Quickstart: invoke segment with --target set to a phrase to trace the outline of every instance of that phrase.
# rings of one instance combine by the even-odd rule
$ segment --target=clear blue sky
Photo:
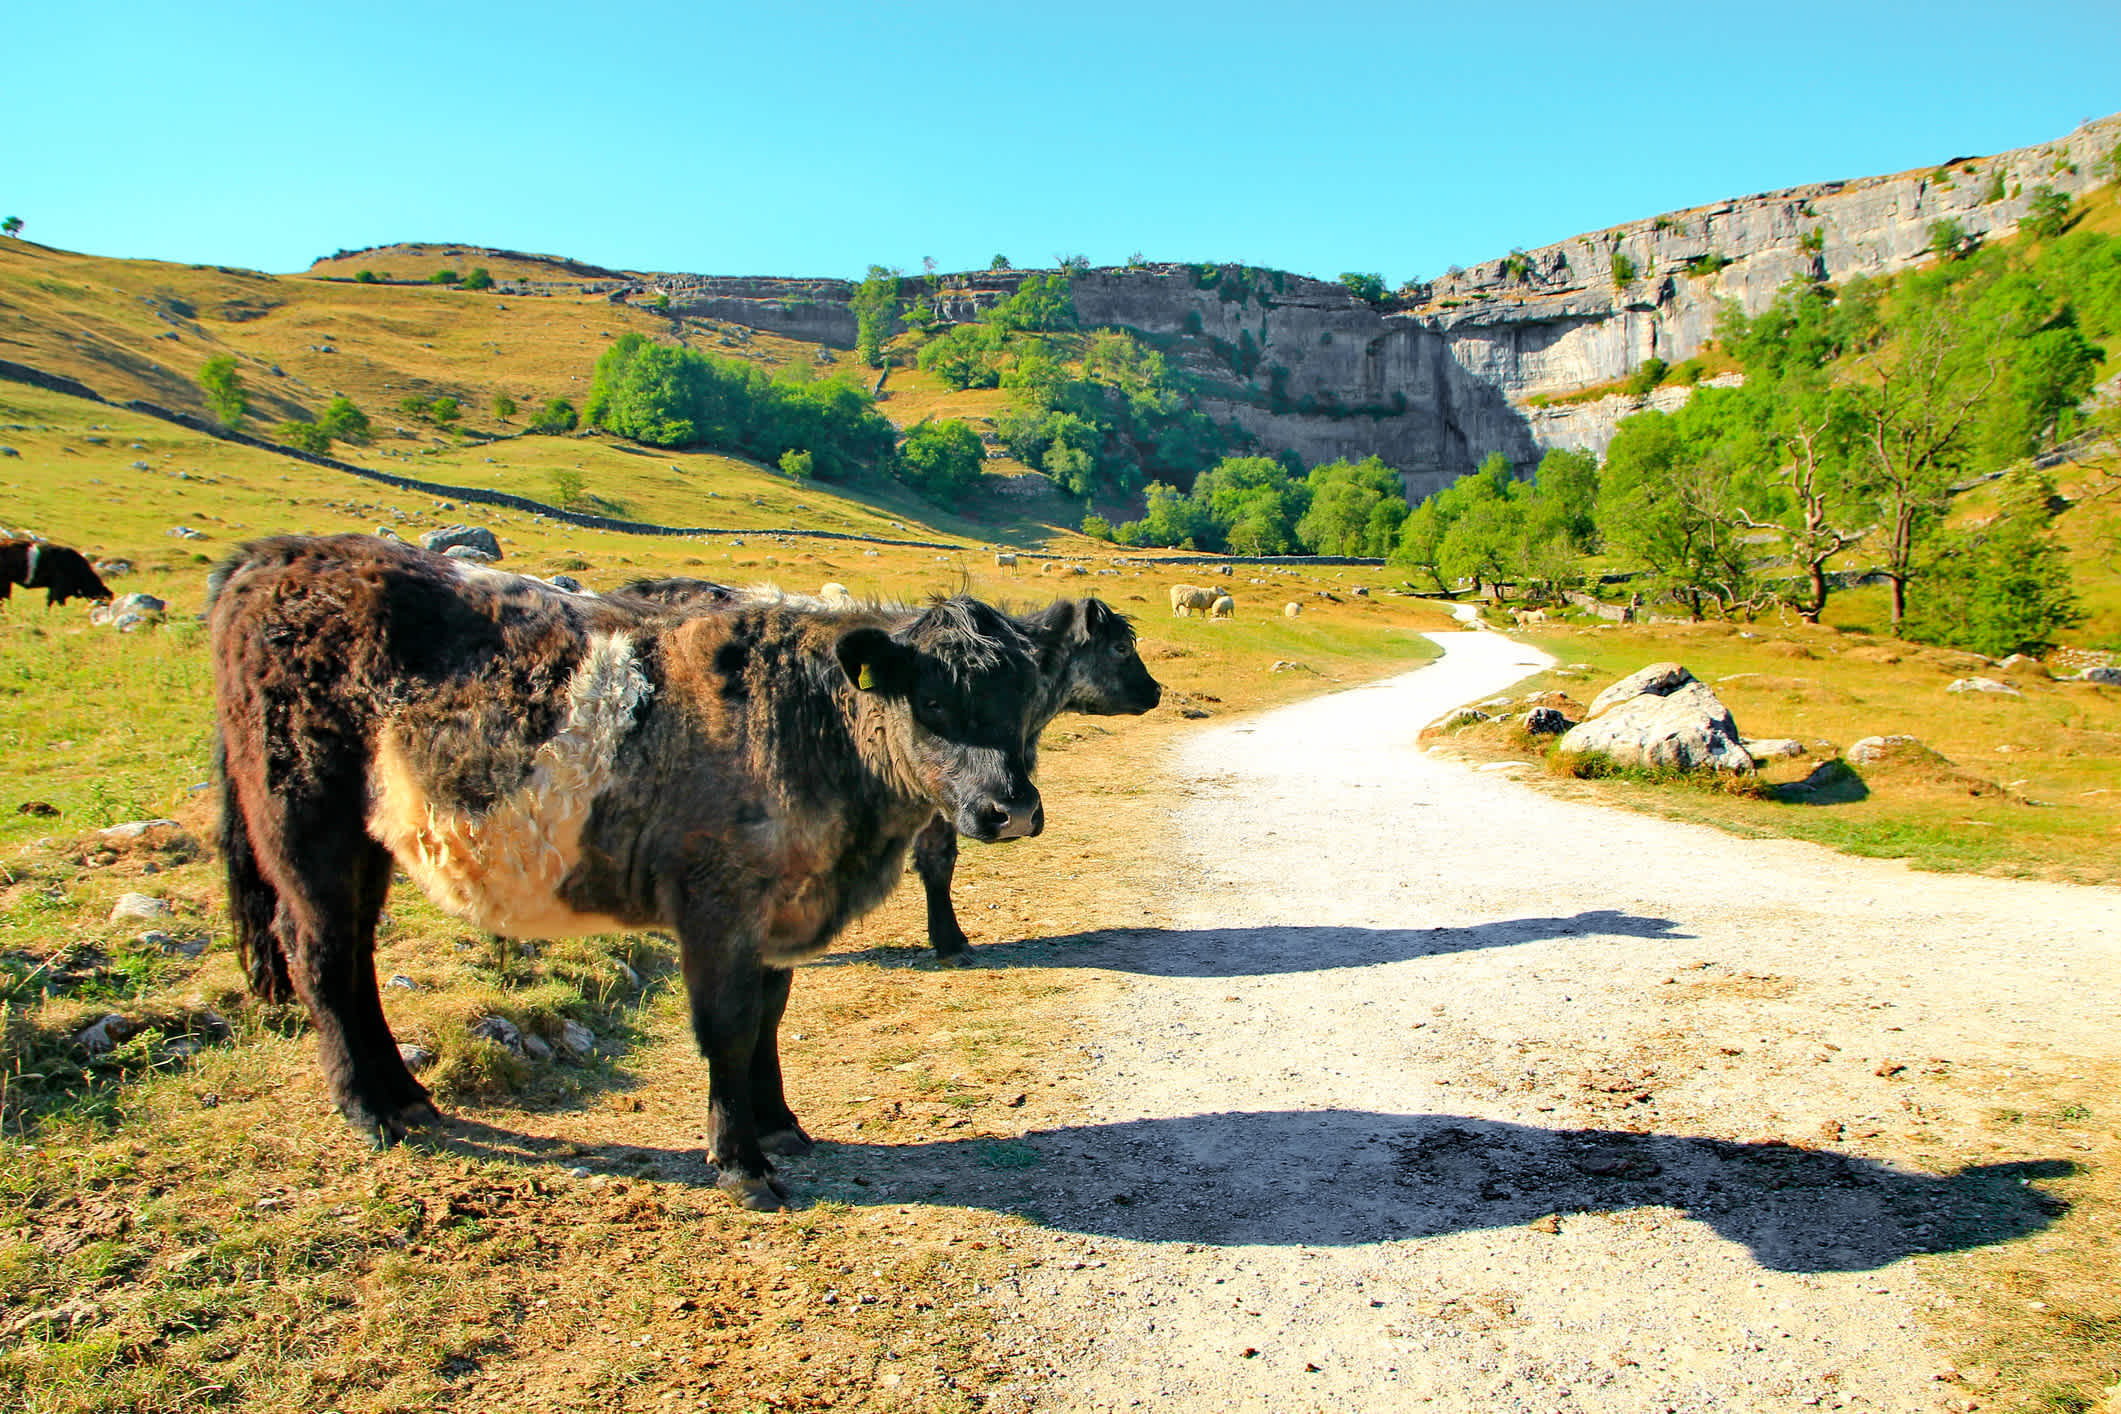
[[[1124,259],[1237,260],[1323,275],[1373,269],[1395,282],[1661,210],[1813,180],[1891,171],[2058,137],[2084,118],[2121,110],[2121,5],[2109,0],[1807,6],[1576,4],[885,4],[221,4],[17,1],[0,21],[10,58],[0,162],[0,213],[23,216],[28,238],[92,252],[293,270],[334,249],[419,238],[568,254],[607,265],[720,273],[857,274],[869,263],[968,269],[1001,252],[1022,266],[1077,252],[1100,264]]]

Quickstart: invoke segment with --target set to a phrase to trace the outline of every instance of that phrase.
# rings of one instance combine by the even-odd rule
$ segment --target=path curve
[[[1550,661],[1500,633],[1435,634],[1446,656],[1422,671],[1203,731],[1178,753],[1185,796],[1156,864],[1173,875],[1172,925],[1083,948],[1083,964],[1127,973],[1129,986],[1091,1025],[1085,1123],[1034,1138],[1045,1158],[1025,1188],[1064,1250],[1024,1291],[1024,1319],[1064,1322],[1074,1358],[1032,1394],[1040,1409],[1600,1411],[1938,1407],[1925,1313],[1935,1300],[1910,1258],[2040,1230],[2047,1218],[2022,1179],[2056,1172],[2060,1160],[1929,1173],[1906,1157],[1976,1112],[1952,1078],[2015,1066],[2063,1070],[2108,1053],[2121,993],[2121,891],[1940,875],[1568,801],[1421,751],[1416,731],[1457,705],[1493,694]]]

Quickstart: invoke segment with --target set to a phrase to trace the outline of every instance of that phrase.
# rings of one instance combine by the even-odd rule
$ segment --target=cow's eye
[[[1124,656],[1131,648],[1131,644],[1122,640],[1116,640],[1108,646],[1108,652],[1113,656],[1117,657]]]

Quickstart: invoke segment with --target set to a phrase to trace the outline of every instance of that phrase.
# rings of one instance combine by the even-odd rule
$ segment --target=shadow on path
[[[1507,919],[1465,928],[1387,929],[1354,927],[1288,926],[1194,929],[1114,929],[976,947],[975,960],[992,964],[1093,968],[1170,977],[1227,978],[1282,975],[1378,965],[1425,957],[1570,937],[1688,939],[1675,920],[1632,915],[1615,910],[1589,910],[1572,916]],[[903,947],[883,947],[829,955],[814,965],[828,966],[852,963],[903,964],[914,951]]]
[[[1909,1172],[1868,1159],[1787,1144],[1585,1129],[1549,1129],[1461,1116],[1328,1110],[1238,1112],[1060,1127],[1015,1138],[922,1139],[900,1144],[820,1144],[812,1157],[782,1163],[799,1203],[824,1200],[875,1205],[925,1201],[1024,1213],[1051,1229],[1135,1240],[1230,1245],[1350,1246],[1525,1225],[1539,1218],[1655,1206],[1677,1209],[1747,1249],[1759,1266],[1789,1272],[1870,1271],[1920,1252],[1961,1250],[2017,1238],[2046,1228],[2063,1206],[2026,1183],[2073,1173],[2068,1160],[2048,1159],[1971,1166],[1945,1176]],[[495,1160],[628,1171],[603,1161],[556,1156],[560,1146],[476,1123],[456,1122],[429,1146]],[[697,1150],[640,1149],[640,1172],[695,1185],[713,1181]]]

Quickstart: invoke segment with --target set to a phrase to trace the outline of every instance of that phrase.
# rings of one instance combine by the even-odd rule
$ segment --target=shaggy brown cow
[[[68,598],[83,598],[106,603],[114,597],[84,556],[72,548],[26,539],[0,542],[0,601],[8,601],[16,584],[28,589],[43,588],[47,591],[47,608],[65,603]]]
[[[1034,646],[1040,673],[1039,689],[1028,701],[1025,736],[1034,751],[1042,731],[1063,711],[1095,715],[1139,715],[1157,707],[1162,690],[1139,657],[1130,621],[1096,598],[1080,600],[1060,600],[1042,610],[1015,616],[1015,625]],[[943,814],[937,814],[914,842],[914,865],[924,887],[929,940],[940,960],[959,966],[971,963],[970,943],[954,911],[952,885],[959,848],[957,830]],[[633,581],[613,591],[614,595],[672,604],[737,602],[750,593],[710,581],[675,578]]]
[[[696,1037],[709,1063],[710,1151],[724,1187],[748,1208],[780,1206],[767,1153],[797,1154],[811,1146],[783,1096],[776,1036],[795,963],[820,953],[847,922],[889,894],[911,839],[940,809],[976,839],[1031,836],[1043,826],[1022,724],[1040,680],[1028,645],[1006,615],[960,596],[908,618],[858,608],[824,613],[779,604],[675,607],[569,595],[546,585],[361,535],[257,542],[216,571],[210,591],[225,818],[222,833],[239,948],[256,991],[301,996],[316,1025],[326,1080],[347,1119],[387,1144],[436,1112],[395,1051],[373,975],[373,933],[395,861],[440,905],[494,932],[538,936],[663,926],[677,933]]]

